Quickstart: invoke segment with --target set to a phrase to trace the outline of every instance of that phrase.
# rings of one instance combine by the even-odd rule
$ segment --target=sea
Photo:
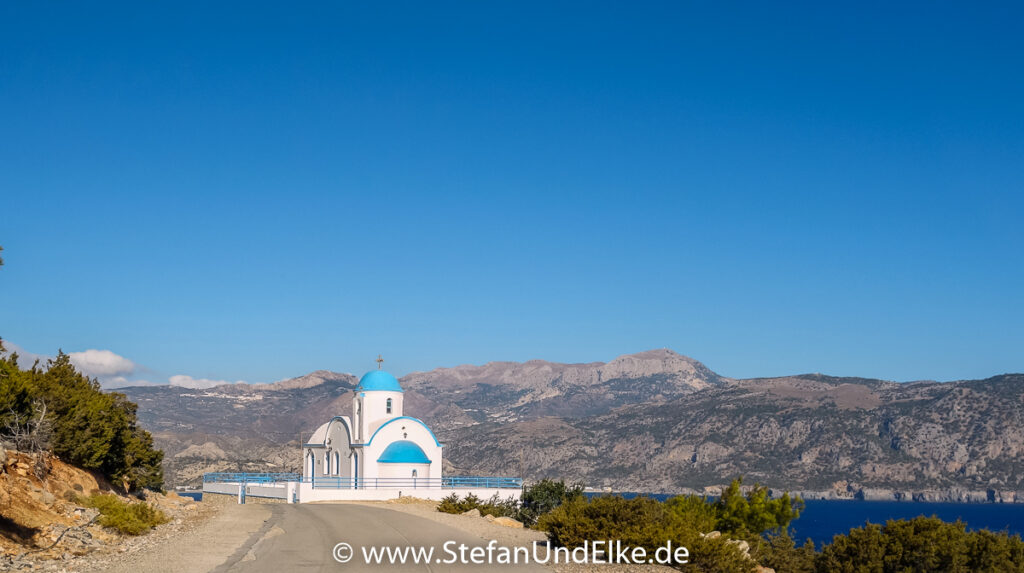
[[[969,530],[986,529],[998,532],[1005,531],[1013,535],[1024,535],[1024,503],[1007,504],[995,503],[949,503],[837,500],[807,500],[801,516],[791,523],[791,533],[799,546],[809,537],[817,547],[830,542],[835,535],[847,533],[851,528],[861,527],[869,522],[883,524],[890,519],[909,519],[920,516],[936,516],[942,520],[952,522],[958,520],[965,522]],[[672,496],[665,494],[616,493],[628,498],[644,495],[663,501]],[[589,491],[587,495],[603,495]]]

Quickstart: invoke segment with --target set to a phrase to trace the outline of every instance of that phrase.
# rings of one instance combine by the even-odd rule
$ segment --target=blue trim
[[[399,420],[410,420],[418,423],[423,426],[434,440],[436,445],[440,447],[443,447],[436,437],[427,425],[419,419],[408,416],[400,416],[389,420],[376,429],[368,442],[366,442],[362,445],[368,446],[371,444],[374,438],[383,428],[392,423]]]

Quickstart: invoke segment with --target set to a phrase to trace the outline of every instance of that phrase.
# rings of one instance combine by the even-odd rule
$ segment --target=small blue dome
[[[403,392],[398,380],[388,372],[380,370],[375,370],[367,373],[361,378],[356,388],[356,391],[382,391]]]
[[[391,443],[382,453],[377,461],[381,463],[406,463],[429,464],[431,461],[419,446],[413,442],[406,440],[402,440]]]

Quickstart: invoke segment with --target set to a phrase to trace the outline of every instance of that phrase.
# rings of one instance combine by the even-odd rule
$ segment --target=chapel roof
[[[394,376],[387,372],[382,370],[374,370],[364,374],[355,390],[358,392],[363,391],[381,391],[404,392],[398,381]]]
[[[405,440],[400,440],[391,443],[381,454],[377,461],[381,463],[431,463],[431,461],[417,444],[411,441]]]

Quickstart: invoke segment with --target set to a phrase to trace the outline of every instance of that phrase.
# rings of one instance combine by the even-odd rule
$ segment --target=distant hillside
[[[456,405],[477,422],[514,420],[546,416],[583,417],[603,413],[621,405],[636,403],[660,403],[701,390],[722,385],[726,381],[698,361],[664,349],[622,356],[608,363],[564,364],[535,360],[523,363],[494,362],[481,366],[460,366],[407,375],[400,380],[412,400],[408,402],[425,416],[432,416]],[[443,426],[447,424],[443,419],[437,421]]]
[[[257,385],[231,384],[203,390],[169,386],[149,386],[118,389],[137,403],[140,423],[152,432],[155,444],[165,451],[164,465],[165,477],[169,485],[197,484],[205,471],[294,471],[298,468],[297,445],[301,433],[310,434],[311,430],[335,413],[349,411],[350,392],[358,381],[353,375],[318,370],[311,374],[275,384]]]
[[[1024,375],[1004,375],[982,381],[907,384],[811,375],[777,379],[739,381],[723,387],[687,395],[663,404],[634,404],[583,419],[545,418],[508,423],[485,423],[451,432],[449,455],[455,465],[470,465],[482,472],[508,473],[524,466],[528,474],[576,476],[594,484],[665,492],[722,483],[727,477],[741,474],[775,487],[835,491],[837,495],[872,495],[871,489],[895,490],[905,496],[960,489],[984,492],[987,497],[1013,499],[1024,492]]]
[[[564,477],[622,489],[673,491],[722,483],[739,473],[776,487],[835,491],[838,496],[871,495],[877,489],[948,498],[964,493],[961,497],[1011,498],[1024,491],[1024,375],[1011,374],[978,381],[900,384],[876,380],[808,375],[764,379],[734,380],[721,377],[696,361],[665,349],[624,356],[607,363],[561,364],[537,361],[442,368],[401,378],[406,391],[406,413],[426,419],[446,446],[446,472]],[[166,475],[173,483],[194,482],[205,469],[299,468],[298,438],[333,413],[349,413],[349,391],[358,380],[350,375],[320,371],[299,379],[266,386],[224,386],[204,391],[160,386],[123,389],[139,406],[139,417],[167,453]]]

